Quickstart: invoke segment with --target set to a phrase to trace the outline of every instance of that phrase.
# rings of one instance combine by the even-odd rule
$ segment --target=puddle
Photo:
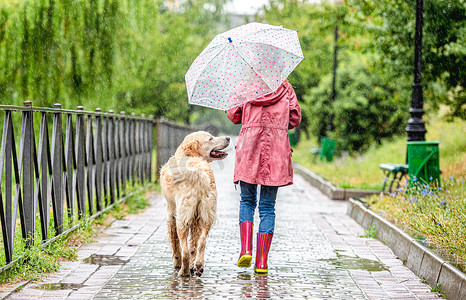
[[[388,271],[388,267],[384,264],[378,261],[371,260],[358,257],[353,257],[342,255],[337,253],[337,258],[325,260],[326,261],[330,261],[334,265],[346,269],[353,269],[366,270],[370,272],[379,271]]]
[[[129,260],[125,260],[120,258],[121,257],[110,255],[100,255],[94,254],[83,260],[84,264],[85,263],[104,266],[113,265],[122,265],[126,264]]]
[[[237,275],[237,279],[244,280],[248,281],[251,280],[251,274],[243,272],[244,273],[240,273]]]
[[[67,283],[52,283],[48,284],[38,284],[35,288],[34,286],[35,289],[48,290],[78,290],[78,289],[83,287],[84,286],[83,284]]]

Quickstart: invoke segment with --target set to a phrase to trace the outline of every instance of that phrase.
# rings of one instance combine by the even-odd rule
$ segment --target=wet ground
[[[239,268],[235,265],[239,252],[238,205],[239,193],[231,182],[234,156],[230,155],[225,161],[211,163],[216,175],[218,194],[218,221],[211,231],[207,242],[205,270],[202,277],[179,278],[172,268],[171,253],[166,233],[164,200],[159,197],[153,198],[153,205],[143,214],[115,222],[97,242],[83,246],[79,253],[81,261],[64,263],[61,271],[41,282],[29,283],[21,291],[11,294],[10,299],[40,298],[97,299],[238,299],[242,298],[275,299],[281,298],[322,299],[431,299],[438,297],[394,256],[388,247],[374,239],[361,237],[364,233],[361,227],[346,215],[346,202],[330,200],[296,174],[294,185],[280,189],[278,194],[276,227],[269,256],[269,274],[265,276],[254,275],[253,268]]]

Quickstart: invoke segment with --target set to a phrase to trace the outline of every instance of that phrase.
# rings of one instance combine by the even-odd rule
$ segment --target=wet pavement
[[[202,277],[179,278],[172,268],[170,247],[167,238],[165,220],[165,204],[162,197],[156,196],[151,199],[152,205],[142,214],[114,222],[95,243],[84,245],[79,252],[80,261],[63,263],[62,270],[40,282],[29,283],[21,290],[10,295],[8,299],[42,298],[47,299],[209,299],[223,298],[230,299],[252,298],[265,299],[291,299],[434,299],[438,296],[398,260],[386,245],[374,239],[361,237],[365,232],[355,221],[346,215],[347,202],[330,200],[319,191],[308,184],[302,177],[295,175],[295,185],[279,189],[276,210],[276,226],[269,257],[269,274],[265,276],[256,276],[252,268],[240,268],[236,266],[240,246],[238,222],[239,192],[231,182],[234,158],[231,154],[225,161],[211,163],[216,176],[218,195],[218,221],[212,229],[207,240],[205,271]]]

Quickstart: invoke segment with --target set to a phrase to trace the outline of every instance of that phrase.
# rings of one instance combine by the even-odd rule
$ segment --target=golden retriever
[[[222,150],[229,146],[230,137],[214,137],[207,132],[199,131],[187,135],[175,153],[161,169],[160,175],[162,192],[167,202],[167,223],[169,240],[173,251],[173,263],[175,268],[180,268],[178,275],[183,276],[189,276],[191,271],[200,277],[204,270],[204,254],[207,235],[216,218],[217,194],[214,175],[209,163],[215,160],[224,159],[228,154]],[[188,251],[188,234],[190,234],[190,246]]]

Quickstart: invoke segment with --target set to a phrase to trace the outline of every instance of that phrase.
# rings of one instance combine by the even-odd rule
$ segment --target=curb
[[[351,198],[362,198],[374,194],[380,193],[380,191],[374,190],[348,189],[335,187],[335,186],[320,176],[302,166],[297,163],[293,163],[294,172],[300,175],[307,181],[312,185],[320,190],[324,194],[333,200],[347,200]]]
[[[393,253],[399,257],[408,268],[420,278],[423,278],[433,289],[438,283],[448,299],[466,299],[466,275],[444,260],[427,248],[420,244],[413,238],[394,225],[364,206],[362,203],[353,199],[349,199],[347,213],[352,218],[365,229],[372,225],[376,233],[377,238],[388,245],[392,249]]]

